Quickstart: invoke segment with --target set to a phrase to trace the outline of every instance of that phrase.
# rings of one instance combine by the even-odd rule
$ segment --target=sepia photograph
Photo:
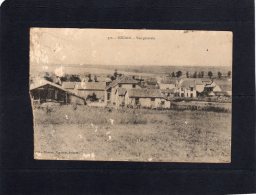
[[[231,163],[232,77],[232,58],[233,36],[231,31],[170,30],[130,29],[42,28],[30,28],[30,61],[29,90],[33,114],[34,140],[34,159],[41,160],[65,160],[163,162],[210,163]]]

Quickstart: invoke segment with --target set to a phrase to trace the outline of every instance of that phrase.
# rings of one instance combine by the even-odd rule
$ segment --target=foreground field
[[[160,161],[183,162],[230,162],[231,142],[231,113],[227,113],[196,111],[179,111],[167,110],[163,111],[153,110],[135,110],[131,109],[119,110],[112,110],[104,108],[91,108],[86,106],[75,108],[68,106],[64,106],[53,109],[47,110],[38,109],[34,110],[34,121],[35,159],[59,159],[82,160],[103,160],[124,161],[128,160],[135,161]]]

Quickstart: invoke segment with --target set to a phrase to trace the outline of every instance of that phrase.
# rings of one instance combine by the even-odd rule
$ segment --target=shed
[[[59,85],[53,83],[45,80],[42,81],[36,84],[30,86],[30,93],[33,103],[39,103],[39,104],[47,102],[56,102],[62,104],[69,104],[74,103],[78,104],[85,105],[85,99],[65,89]]]

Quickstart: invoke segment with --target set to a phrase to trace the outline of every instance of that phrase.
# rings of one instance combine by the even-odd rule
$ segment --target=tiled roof
[[[172,88],[174,89],[161,89],[161,92],[166,93],[171,93],[171,94],[175,93],[176,89],[177,88]]]
[[[176,84],[177,80],[178,79],[172,78],[165,78],[161,80],[161,84]]]
[[[203,84],[207,85],[211,85],[213,81],[210,79],[202,78],[201,80]]]
[[[62,87],[66,89],[74,89],[77,82],[62,82]]]
[[[79,90],[97,90],[104,91],[106,87],[106,82],[79,82],[78,84],[77,82],[76,88]]]
[[[77,95],[73,93],[68,90],[65,89],[59,85],[56,84],[46,80],[42,80],[36,84],[34,84],[30,85],[30,91],[34,90],[40,87],[42,87],[46,85],[50,85],[54,87],[59,89],[60,90],[67,92],[69,94],[77,97],[84,100],[84,98]]]
[[[129,89],[128,92],[129,97],[139,97],[143,98],[141,97],[148,98],[164,98],[164,96],[162,94],[160,89]]]
[[[232,86],[228,84],[224,85],[220,85],[218,86],[222,89],[220,90],[227,92],[228,91],[232,91]]]
[[[222,91],[232,91],[232,82],[227,80],[215,80],[214,82],[220,87]]]
[[[185,78],[184,80],[183,78],[180,82],[180,87],[188,88],[193,87],[195,87],[197,85],[204,85],[204,84],[201,79],[195,78]]]
[[[30,90],[33,90],[40,87],[44,86],[48,84],[53,86],[61,90],[68,92],[68,90],[67,90],[62,87],[61,86],[49,81],[45,80],[40,80],[40,81],[34,84],[31,84],[30,86]]]
[[[115,80],[107,86],[107,90],[108,89],[117,85],[118,84],[138,84],[139,82],[139,81],[134,79],[131,77],[123,75],[123,76],[120,77]]]

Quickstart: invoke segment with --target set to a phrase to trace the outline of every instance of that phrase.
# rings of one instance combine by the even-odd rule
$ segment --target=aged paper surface
[[[222,31],[164,30],[101,29],[43,28],[30,28],[30,93],[34,119],[34,159],[71,160],[128,161],[204,162],[227,163],[231,162],[232,64],[232,32]]]

